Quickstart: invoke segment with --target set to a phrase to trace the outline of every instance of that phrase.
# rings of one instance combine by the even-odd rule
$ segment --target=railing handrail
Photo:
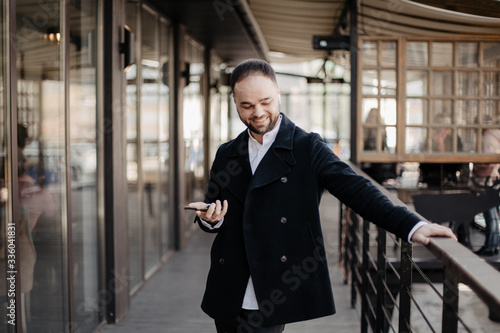
[[[469,249],[463,245],[449,238],[437,237],[432,237],[430,243],[426,247],[433,255],[447,266],[451,270],[456,274],[460,281],[468,285],[470,289],[474,291],[482,301],[491,308],[496,308],[500,313],[500,288],[497,287],[500,280],[500,272],[476,255]]]
[[[500,272],[471,251],[466,246],[449,238],[437,237],[432,237],[430,243],[424,247],[439,261],[443,264],[444,286],[443,295],[448,294],[443,301],[443,322],[446,318],[454,317],[458,308],[458,283],[464,283],[494,312],[495,316],[500,316],[500,289],[497,284],[500,279]],[[354,164],[347,163],[358,173],[371,180],[395,205],[407,207],[397,196],[373,180]],[[401,269],[412,270],[411,265],[415,262],[412,257],[412,245],[407,245],[401,254]],[[366,269],[367,264],[362,262],[361,266],[354,257],[350,265],[353,281],[353,289],[357,289],[356,285],[360,283],[355,276],[356,272],[352,271],[355,266]],[[460,318],[451,319],[451,325],[446,328],[446,332],[456,332],[456,321]],[[355,241],[350,246],[359,247],[359,242]],[[375,318],[379,330],[381,319]],[[363,324],[366,320],[362,314],[362,331],[364,331]],[[430,222],[419,214],[415,213],[424,221]],[[404,255],[408,256],[410,261],[402,259]],[[363,242],[363,252],[368,248]],[[385,241],[383,250],[378,248],[378,252],[385,251]],[[379,275],[385,277],[385,273],[378,272]],[[356,302],[355,298],[351,303],[354,307]],[[449,295],[457,295],[450,300]],[[356,236],[350,236],[354,239],[361,239]],[[410,265],[410,267],[403,267],[403,265]],[[403,295],[402,288],[399,295]],[[360,292],[366,289],[360,288]],[[409,274],[410,282],[412,278]],[[361,295],[363,300],[365,295]]]

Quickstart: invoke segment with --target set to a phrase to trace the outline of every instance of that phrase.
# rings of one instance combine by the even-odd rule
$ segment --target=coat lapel
[[[292,166],[295,165],[295,160],[293,154],[293,140],[295,128],[295,124],[288,119],[283,113],[282,116],[282,122],[277,136],[275,141],[258,166],[252,178],[250,185],[250,189],[252,189],[266,185],[282,177],[290,172]]]

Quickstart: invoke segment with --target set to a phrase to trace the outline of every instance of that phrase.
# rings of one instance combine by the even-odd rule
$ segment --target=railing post
[[[356,272],[357,268],[358,262],[356,254],[356,250],[358,247],[358,238],[356,234],[359,230],[359,220],[355,212],[349,209],[350,218],[351,222],[350,228],[351,240],[349,249],[351,254],[350,266],[351,276],[351,307],[355,308],[357,301],[357,292],[356,288],[359,283]]]
[[[386,321],[384,309],[386,304],[386,292],[384,284],[386,280],[386,262],[385,258],[386,248],[386,231],[378,226],[377,243],[377,279],[376,283],[377,293],[376,316],[376,323],[375,332],[380,333],[385,331],[385,327]]]
[[[400,282],[400,288],[399,292],[400,296],[399,305],[399,333],[403,333],[410,332],[411,304],[411,298],[410,296],[412,284],[412,264],[411,260],[412,256],[412,245],[402,240],[400,240],[401,245]]]
[[[368,297],[369,284],[368,279],[370,262],[368,252],[369,254],[369,221],[363,219],[362,235],[363,239],[362,248],[362,262],[361,277],[362,275],[361,291],[360,293],[362,301],[361,312],[361,332],[366,333],[368,329],[368,323],[367,316],[371,314],[369,310]]]
[[[456,333],[458,328],[458,320],[457,316],[459,304],[459,293],[458,286],[459,280],[456,274],[447,266],[445,266],[444,271],[443,294],[443,301],[442,324],[442,333]]]

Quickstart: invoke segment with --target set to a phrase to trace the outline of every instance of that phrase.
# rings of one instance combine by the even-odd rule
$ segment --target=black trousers
[[[241,315],[238,319],[238,326],[234,327],[228,326],[220,322],[215,321],[215,325],[218,333],[283,333],[285,325],[281,325],[266,327],[261,327],[261,322],[262,316],[260,312],[256,310],[244,310],[243,308]]]

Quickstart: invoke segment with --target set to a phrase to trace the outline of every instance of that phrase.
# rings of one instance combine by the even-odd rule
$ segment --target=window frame
[[[429,130],[436,127],[444,127],[426,123],[415,125],[406,125],[406,103],[409,98],[406,94],[407,71],[415,69],[427,71],[428,81],[425,95],[416,97],[427,102],[446,98],[450,100],[455,111],[457,101],[463,101],[474,100],[478,102],[477,110],[480,115],[483,101],[494,101],[500,104],[500,94],[493,96],[484,96],[481,90],[478,97],[457,96],[457,72],[477,72],[480,90],[485,72],[495,72],[500,74],[500,67],[484,67],[481,63],[484,43],[500,43],[500,38],[492,36],[444,37],[408,37],[360,36],[358,44],[359,55],[358,60],[358,74],[357,79],[360,83],[357,93],[359,102],[357,109],[357,135],[356,139],[357,149],[357,162],[433,162],[437,163],[458,162],[466,163],[473,162],[498,162],[498,154],[485,154],[481,152],[482,132],[487,129],[500,127],[499,123],[486,124],[478,122],[474,124],[465,124],[459,125],[455,122],[450,125],[444,125],[455,131],[462,129],[470,129],[475,130],[477,135],[475,152],[468,152],[456,151],[440,153],[432,152],[406,153],[405,149],[406,145],[406,128],[425,128]],[[365,127],[363,123],[363,101],[368,98],[377,99],[379,105],[381,99],[389,96],[382,95],[380,89],[380,72],[387,69],[391,70],[390,66],[381,66],[380,44],[384,42],[396,42],[396,59],[395,63],[396,77],[396,93],[394,97],[396,101],[396,143],[394,152],[380,151],[363,151],[363,135]],[[409,42],[427,42],[427,55],[429,60],[432,54],[431,45],[435,42],[449,42],[453,44],[453,63],[451,67],[442,67],[432,66],[429,61],[426,66],[407,68],[407,50]],[[453,84],[452,91],[452,96],[434,95],[430,93],[432,88],[431,79],[433,73],[446,70],[451,71]],[[478,43],[478,63],[476,67],[461,67],[457,65],[458,43]],[[377,94],[367,94],[363,92],[363,72],[367,70],[377,71],[378,75],[378,85]],[[377,65],[364,65],[365,52],[363,47],[366,42],[376,43],[377,47]],[[456,138],[453,146],[456,148]],[[384,124],[377,127],[384,127]]]

